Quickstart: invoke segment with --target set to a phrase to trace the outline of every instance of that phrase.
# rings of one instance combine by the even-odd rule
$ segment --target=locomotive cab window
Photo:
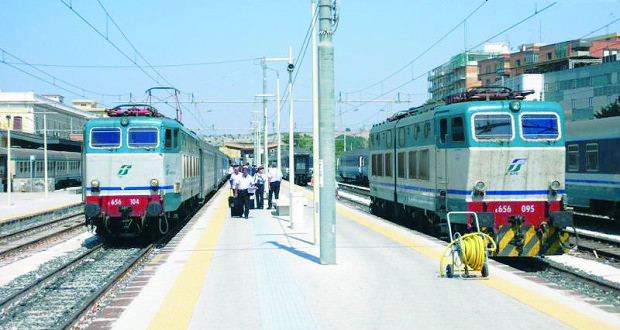
[[[93,148],[119,148],[121,145],[121,128],[105,127],[95,127],[90,130],[90,146]]]
[[[559,139],[559,119],[557,115],[552,113],[550,114],[523,114],[521,117],[521,127],[522,137],[527,140],[555,140]]]
[[[444,118],[440,120],[440,125],[439,123],[440,128],[439,132],[440,136],[440,139],[441,143],[446,143],[447,127],[447,119]]]
[[[154,127],[132,127],[128,129],[128,143],[129,147],[138,148],[153,148],[158,146],[159,142],[159,136],[158,129]]]
[[[458,116],[460,117],[455,117],[451,118],[451,138],[453,142],[464,142],[465,139],[464,134],[464,130],[463,117]]]
[[[586,145],[586,170],[591,172],[595,172],[599,170],[599,156],[598,143],[590,143]]]
[[[571,145],[567,145],[567,154],[568,170],[571,171],[579,171],[579,145],[575,144]]]
[[[172,140],[172,130],[170,129],[165,129],[165,138],[164,147],[169,149],[172,148],[173,143]]]
[[[477,113],[473,117],[474,138],[478,140],[494,140],[507,141],[512,139],[513,133],[512,117],[508,114],[491,114]]]

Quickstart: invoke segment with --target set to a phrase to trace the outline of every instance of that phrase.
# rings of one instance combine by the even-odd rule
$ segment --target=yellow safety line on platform
[[[226,199],[222,198],[218,204],[212,220],[208,224],[204,232],[200,238],[193,251],[156,314],[149,324],[148,329],[184,329],[188,327],[212,258],[215,247],[219,239],[229,209],[226,203]]]
[[[507,279],[492,275],[488,279],[479,281],[479,282],[505,294],[531,307],[544,313],[557,320],[575,328],[586,329],[616,329],[617,327],[601,321],[565,304],[558,302],[521,285],[514,283]],[[429,246],[425,243],[397,231],[382,223],[378,220],[368,219],[368,215],[364,214],[341,205],[337,205],[337,213],[362,225],[432,259],[439,262],[441,257],[441,251],[437,248]],[[311,194],[304,190],[306,197],[312,199]]]
[[[57,209],[69,207],[78,205],[83,203],[80,201],[78,202],[68,202],[64,204],[60,204],[36,209],[14,214],[10,214],[6,216],[0,217],[0,222],[4,222],[13,220],[21,218],[28,217],[42,213],[53,211]]]

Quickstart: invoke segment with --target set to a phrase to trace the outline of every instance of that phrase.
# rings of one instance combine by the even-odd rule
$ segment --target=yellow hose
[[[452,249],[455,244],[459,244],[461,253],[460,258],[464,265],[470,269],[476,271],[481,271],[486,260],[485,255],[485,251],[495,251],[497,247],[495,242],[492,237],[484,233],[478,232],[474,232],[459,237],[448,244],[442,255],[440,263],[440,272],[441,276],[445,275],[444,259],[449,249]],[[492,248],[487,248],[487,242],[492,243]]]

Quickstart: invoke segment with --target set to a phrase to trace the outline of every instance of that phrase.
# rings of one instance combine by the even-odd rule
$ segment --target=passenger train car
[[[295,184],[303,186],[307,185],[311,181],[312,175],[312,152],[308,150],[296,149],[294,155],[295,177]],[[283,174],[283,178],[286,180],[289,180],[289,157],[288,152],[281,154],[281,170]]]
[[[368,185],[368,149],[358,149],[360,150],[348,151],[341,155],[337,160],[337,169],[338,175],[342,181],[365,185]]]
[[[572,213],[565,210],[565,158],[564,117],[562,107],[556,103],[523,101],[521,94],[511,92],[500,100],[490,100],[494,94],[482,90],[481,94],[469,94],[453,98],[451,103],[418,107],[398,114],[384,122],[373,126],[370,135],[370,185],[371,211],[376,214],[388,214],[434,231],[447,232],[446,219],[450,211],[471,211],[476,213],[482,228],[498,242],[498,248],[493,254],[497,256],[531,256],[561,254],[569,236],[563,229],[572,225]],[[461,229],[474,226],[470,215],[450,219],[460,224]]]
[[[620,117],[610,117],[597,119],[567,122],[566,126],[567,136],[566,146],[567,150],[566,179],[566,187],[569,198],[569,205],[574,207],[578,210],[600,215],[606,215],[611,217],[620,224]]]
[[[44,150],[11,147],[11,160],[9,163],[12,175],[12,183],[13,191],[22,191],[26,192],[37,191],[44,191]],[[80,185],[82,181],[81,166],[81,154],[77,152],[48,150],[48,189],[58,189]],[[0,179],[2,183],[2,191],[6,191],[6,166],[7,148],[0,148]]]
[[[173,224],[176,215],[180,219],[199,206],[205,197],[218,189],[225,179],[228,162],[227,157],[216,148],[208,144],[176,120],[162,117],[151,107],[141,106],[138,111],[135,105],[124,112],[116,108],[108,114],[115,117],[88,120],[84,133],[86,202],[85,207],[86,222],[96,228],[98,234],[105,237],[114,236],[148,236],[152,238],[167,232]]]

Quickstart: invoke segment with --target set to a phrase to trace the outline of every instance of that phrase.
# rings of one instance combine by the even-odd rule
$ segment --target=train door
[[[439,193],[440,201],[443,204],[438,208],[446,210],[447,208],[447,190],[448,186],[447,165],[447,158],[445,145],[447,142],[448,137],[447,128],[447,118],[443,118],[439,120],[439,133],[437,137],[435,161],[435,175],[436,189]]]
[[[204,174],[205,176],[204,169],[204,157],[203,150],[199,148],[199,187],[200,197],[203,198],[205,197],[204,180]]]

